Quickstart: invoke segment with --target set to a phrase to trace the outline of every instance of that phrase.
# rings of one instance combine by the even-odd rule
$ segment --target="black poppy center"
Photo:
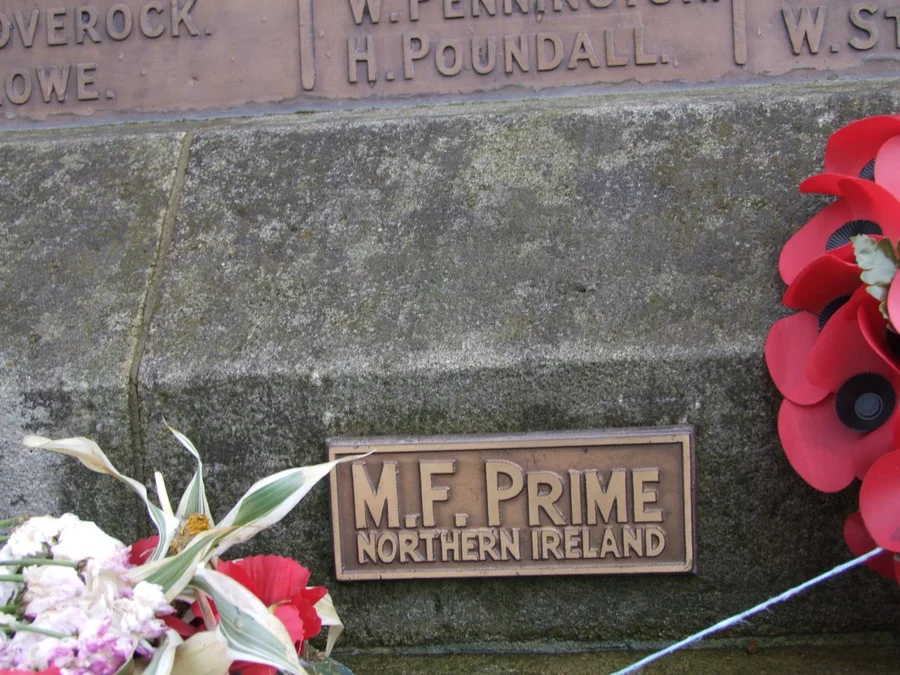
[[[840,387],[835,398],[836,413],[841,422],[849,428],[859,432],[870,432],[883,425],[892,414],[896,405],[896,395],[892,385],[885,377],[872,373],[864,373],[852,377]]]
[[[818,329],[820,333],[823,330],[825,326],[838,310],[850,300],[851,296],[849,295],[844,295],[834,299],[825,305],[818,315]]]
[[[875,168],[876,160],[873,158],[863,167],[859,174],[859,177],[866,180],[873,181],[875,180]]]
[[[860,419],[868,421],[876,419],[881,415],[884,409],[884,403],[881,397],[875,393],[867,392],[859,397],[854,404],[854,412]]]
[[[869,220],[854,220],[846,223],[835,231],[828,239],[826,245],[826,250],[829,251],[839,248],[851,242],[852,237],[859,235],[882,235],[882,228],[876,223]]]
[[[886,328],[886,339],[888,347],[894,356],[900,359],[900,335],[890,328]]]

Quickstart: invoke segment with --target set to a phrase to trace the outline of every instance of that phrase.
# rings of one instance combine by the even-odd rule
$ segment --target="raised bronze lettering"
[[[101,38],[96,28],[99,18],[98,10],[92,6],[78,6],[74,16],[74,35],[76,44],[83,44],[86,34],[93,43],[101,43]]]
[[[171,0],[172,26],[172,33],[173,37],[181,37],[180,29],[183,25],[190,36],[195,36],[199,35],[199,30],[194,21],[190,13],[197,0],[187,0],[183,6],[179,6],[178,0]]]
[[[58,7],[46,10],[47,45],[52,46],[62,46],[68,44],[68,36],[66,32],[66,23],[67,7]]]
[[[114,5],[110,8],[106,16],[106,25],[107,33],[114,41],[121,41],[126,39],[130,36],[133,29],[133,16],[130,7],[123,3]]]
[[[17,105],[22,105],[28,102],[31,96],[33,87],[30,73],[24,69],[17,69],[10,72],[7,77],[5,83],[5,92],[9,101]],[[17,80],[21,82],[21,86],[17,86]]]
[[[97,63],[76,63],[76,80],[77,96],[78,100],[83,101],[97,100],[101,97],[98,92],[88,88],[95,84],[94,76],[98,67]]]
[[[54,67],[40,68],[36,71],[44,102],[49,104],[54,94],[58,103],[65,103],[70,71],[70,66],[66,65],[61,68]]]
[[[141,8],[139,16],[139,27],[141,32],[145,37],[153,39],[162,36],[165,31],[165,26],[163,22],[154,23],[154,17],[150,17],[152,13],[158,16],[163,14],[164,9],[161,2],[149,2],[144,4]]]
[[[11,28],[9,18],[4,14],[0,13],[0,48],[5,47],[9,42],[11,35]]]
[[[377,448],[373,455],[338,465],[332,477],[332,508],[337,574],[344,579],[404,578],[458,576],[497,576],[529,574],[595,574],[629,572],[685,572],[693,570],[692,454],[690,429],[674,428],[653,433],[648,430],[421,439],[414,442],[391,439],[340,439],[328,442],[331,460]],[[448,51],[437,43],[433,52],[436,56]]]
[[[870,18],[879,11],[878,6],[873,3],[867,2],[854,4],[850,11],[850,21],[857,28],[868,35],[865,39],[855,36],[849,42],[850,46],[857,50],[864,51],[872,49],[877,45],[879,37],[878,25]],[[870,15],[864,18],[863,13]]]
[[[403,47],[404,79],[411,80],[414,76],[414,62],[425,58],[428,54],[430,50],[430,41],[426,36],[416,33],[403,34]]]
[[[358,531],[367,527],[367,511],[373,520],[376,527],[380,527],[387,510],[387,528],[400,528],[398,485],[398,462],[385,461],[382,466],[377,489],[373,485],[372,480],[368,472],[368,464],[356,463],[352,464],[352,482],[355,518],[355,526]]]
[[[374,82],[376,79],[376,64],[374,42],[374,38],[368,35],[364,37],[364,47],[360,46],[356,38],[352,38],[348,39],[348,53],[349,69],[348,74],[350,83],[354,83],[358,82],[358,65],[362,62],[366,63],[367,82]]]
[[[823,34],[827,9],[826,5],[817,5],[814,19],[810,7],[802,7],[798,18],[791,8],[783,8],[782,13],[789,36],[793,52],[796,56],[803,52],[803,44],[806,43],[811,54],[818,54],[821,38]]]
[[[30,20],[26,20],[22,12],[17,10],[14,13],[16,27],[20,35],[24,46],[28,48],[32,48],[37,28],[40,14],[40,10],[36,8],[31,11]]]

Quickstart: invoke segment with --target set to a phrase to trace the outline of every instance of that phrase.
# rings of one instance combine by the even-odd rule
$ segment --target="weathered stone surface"
[[[136,534],[137,501],[109,478],[94,475],[69,458],[22,449],[21,437],[31,432],[56,437],[82,434],[96,439],[124,472],[144,473],[133,454],[128,407],[128,383],[142,305],[171,188],[178,151],[178,135],[129,135],[108,132],[99,134],[52,133],[39,136],[6,134],[0,140],[0,367],[0,514],[75,512],[83,518],[97,519],[119,536],[129,539]]]
[[[780,450],[774,424],[778,398],[761,362],[766,329],[782,314],[776,259],[782,243],[824,203],[817,197],[797,197],[797,183],[819,169],[825,141],[833,130],[857,117],[897,110],[896,87],[874,83],[448,107],[275,119],[199,129],[191,148],[183,202],[141,373],[142,414],[147,421],[148,466],[177,465],[185,483],[191,466],[159,423],[162,414],[193,438],[207,460],[213,507],[221,516],[251,483],[271,471],[324,459],[324,438],[329,435],[416,434],[546,430],[692,423],[698,427],[699,573],[696,577],[473,580],[338,584],[332,580],[325,486],[317,489],[286,523],[258,539],[255,548],[301,558],[331,588],[348,624],[345,645],[450,644],[476,641],[653,639],[680,636],[757,602],[848,558],[839,534],[855,495],[818,496],[792,473]],[[893,586],[862,570],[754,621],[745,631],[759,634],[894,629],[898,617]]]

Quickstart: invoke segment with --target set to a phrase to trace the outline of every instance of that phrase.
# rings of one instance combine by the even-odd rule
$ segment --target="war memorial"
[[[4,514],[78,513],[127,543],[152,534],[141,502],[70,459],[22,448],[26,435],[94,438],[121,471],[152,487],[157,468],[182,491],[194,468],[163,422],[188,434],[203,455],[212,512],[224,513],[255,481],[278,471],[375,450],[363,460],[341,464],[292,514],[244,550],[295,557],[330,591],[346,626],[335,654],[356,672],[612,672],[648,652],[771,597],[851,558],[841,533],[858,494],[816,492],[791,469],[776,428],[781,400],[762,355],[768,331],[783,316],[780,250],[831,198],[797,192],[802,180],[821,172],[827,138],[853,120],[900,112],[900,2],[743,0],[90,0],[0,0],[0,502]],[[890,672],[900,658],[898,584],[859,568],[712,640],[699,672],[845,672]]]

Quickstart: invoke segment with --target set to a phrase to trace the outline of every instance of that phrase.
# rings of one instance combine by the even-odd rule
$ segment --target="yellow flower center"
[[[169,553],[176,555],[185,549],[192,539],[198,534],[210,529],[211,525],[209,518],[205,515],[195,513],[190,515],[186,521],[181,526],[170,547]]]

